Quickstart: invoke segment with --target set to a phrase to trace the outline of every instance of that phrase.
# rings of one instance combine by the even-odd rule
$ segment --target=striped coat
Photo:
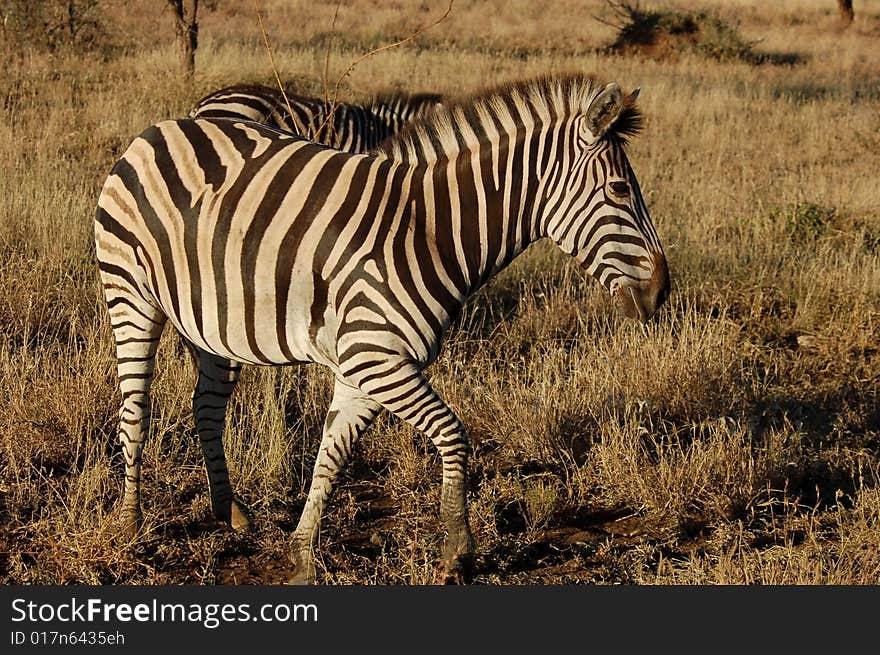
[[[394,95],[379,96],[365,106],[341,103],[335,106],[320,99],[288,93],[286,99],[279,89],[261,85],[235,85],[212,92],[199,100],[188,115],[193,118],[230,118],[254,121],[293,133],[346,152],[363,153],[373,149],[413,119],[430,112],[442,104],[442,96],[436,94]]]
[[[220,119],[185,119],[155,124],[137,137],[110,172],[99,197],[95,227],[96,251],[116,344],[121,397],[119,436],[127,463],[122,509],[132,530],[140,517],[140,462],[149,423],[149,392],[159,335],[169,321],[197,353],[199,372],[192,408],[204,451],[215,514],[239,528],[248,520],[230,485],[221,438],[227,403],[243,363],[266,365],[317,362],[333,371],[335,384],[308,496],[292,539],[299,580],[314,580],[312,545],[325,504],[357,441],[380,411],[388,410],[431,438],[443,461],[440,512],[444,527],[443,570],[449,578],[459,578],[475,548],[467,517],[466,482],[469,447],[465,427],[427,381],[422,371],[437,357],[443,334],[470,296],[532,243],[548,237],[605,287],[624,314],[646,322],[668,296],[669,274],[663,250],[625,152],[625,141],[641,125],[634,94],[624,95],[618,85],[583,76],[537,79],[494,90],[440,110],[402,130],[373,155],[346,154],[254,123]]]

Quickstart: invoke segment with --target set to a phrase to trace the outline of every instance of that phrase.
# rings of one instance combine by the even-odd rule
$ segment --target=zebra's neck
[[[542,177],[537,170],[525,170],[537,153],[536,135],[523,131],[500,135],[473,148],[462,148],[449,158],[436,157],[425,163],[409,167],[410,178],[407,211],[414,231],[414,245],[424,234],[425,244],[438,266],[445,287],[462,303],[508,264],[537,238],[535,215]],[[415,247],[414,258],[421,257]]]

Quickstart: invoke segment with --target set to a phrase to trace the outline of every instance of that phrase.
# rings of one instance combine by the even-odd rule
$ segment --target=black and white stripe
[[[278,88],[260,85],[234,85],[211,93],[199,100],[189,114],[189,118],[228,118],[254,121],[287,131],[346,152],[361,153],[369,151],[394,134],[414,118],[424,115],[441,105],[443,97],[437,94],[389,95],[378,97],[365,106],[342,103],[334,105],[321,99],[288,93],[286,98]]]
[[[230,486],[221,438],[226,407],[242,363],[267,365],[316,362],[333,370],[336,381],[308,496],[293,538],[301,579],[314,579],[312,545],[325,503],[356,442],[381,410],[388,410],[428,436],[441,453],[443,473],[440,512],[447,533],[443,553],[444,570],[454,576],[473,550],[465,493],[469,446],[464,427],[424,377],[422,370],[436,358],[445,331],[471,295],[534,241],[548,236],[604,285],[624,313],[645,322],[668,295],[669,275],[663,251],[624,150],[625,139],[640,127],[634,96],[589,77],[573,76],[518,83],[439,110],[403,130],[371,156],[343,153],[248,121],[189,119],[160,122],[137,137],[111,171],[100,195],[95,226],[97,256],[117,349],[121,404],[119,434],[127,465],[123,508],[132,530],[138,525],[141,453],[149,422],[149,392],[157,343],[164,324],[169,320],[198,355],[199,375],[193,401],[195,419],[204,450],[215,513],[240,528],[248,524]]]

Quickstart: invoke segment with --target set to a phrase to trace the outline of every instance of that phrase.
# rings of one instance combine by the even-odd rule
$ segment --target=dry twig
[[[413,40],[426,31],[435,27],[448,18],[451,13],[455,0],[450,0],[449,4],[445,12],[439,18],[429,25],[421,27],[408,36],[398,41],[375,48],[364,54],[350,63],[348,67],[337,80],[334,87],[334,97],[327,116],[324,122],[315,133],[319,135],[330,122],[338,106],[339,87],[341,83],[361,62],[374,55],[386,50],[403,45]],[[328,100],[325,91],[325,103]],[[334,14],[334,24],[336,18]]]
[[[330,34],[327,42],[322,83],[323,98],[325,107],[330,108],[329,93],[329,63],[332,44],[335,31],[335,26],[338,16],[342,0],[337,0],[336,6],[330,28]],[[329,121],[329,117],[335,113],[335,104],[333,110],[329,112],[328,117],[315,134],[315,140],[318,140],[322,130],[327,126],[328,131],[332,129],[332,122]]]
[[[272,68],[279,88],[285,101],[288,112],[292,119],[293,114],[289,99],[280,78],[279,72],[275,63],[274,56],[267,35],[259,8],[257,4],[257,0],[251,0],[258,19],[259,25],[264,41]]]

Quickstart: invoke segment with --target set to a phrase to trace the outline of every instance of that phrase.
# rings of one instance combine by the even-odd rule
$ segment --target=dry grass
[[[642,3],[648,8],[709,11],[735,26],[756,52],[795,56],[795,66],[709,60],[689,51],[670,61],[602,55],[615,30],[599,22],[605,3],[561,0],[543,6],[532,2],[457,2],[451,18],[407,46],[366,60],[344,84],[346,100],[390,88],[460,94],[514,78],[572,70],[594,71],[630,87],[641,85],[647,128],[632,144],[630,155],[670,259],[674,294],[657,321],[645,330],[614,315],[602,290],[548,243],[534,246],[474,299],[448,336],[442,356],[429,370],[433,383],[467,425],[473,438],[472,523],[479,542],[476,583],[785,584],[877,584],[880,580],[880,194],[877,182],[880,6],[863,2],[850,29],[839,31],[834,3],[823,0]],[[233,400],[226,441],[234,482],[256,517],[252,534],[232,535],[213,522],[188,404],[195,371],[173,332],[164,335],[155,388],[155,428],[144,459],[145,536],[135,545],[119,542],[115,511],[121,488],[121,460],[114,441],[117,394],[111,341],[93,258],[92,217],[99,187],[116,157],[136,133],[161,118],[182,115],[203,92],[225,83],[273,80],[250,1],[218,3],[221,9],[204,16],[194,84],[179,82],[169,19],[148,3],[118,5],[116,48],[90,54],[32,52],[13,57],[0,84],[0,398],[0,581],[7,583],[275,583],[287,578],[286,544],[302,503],[330,391],[328,375],[320,369],[247,370]],[[429,443],[401,423],[383,417],[363,441],[326,514],[317,555],[323,583],[430,583],[438,556],[439,462]],[[318,93],[334,3],[265,1],[266,20],[282,76]],[[353,0],[340,8],[330,70],[339,72],[370,47],[401,38],[438,16],[447,6]],[[148,37],[157,25],[169,39]]]

